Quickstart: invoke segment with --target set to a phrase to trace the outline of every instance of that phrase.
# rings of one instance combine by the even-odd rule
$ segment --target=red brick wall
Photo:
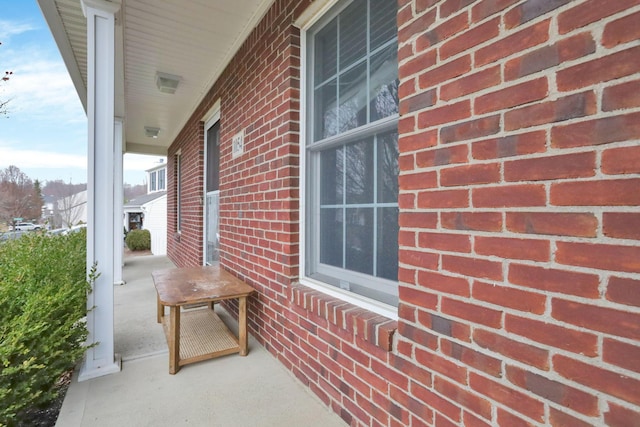
[[[180,148],[183,158],[183,230],[178,242],[174,228],[175,181],[169,181],[169,256],[179,265],[199,265],[202,261],[203,117],[217,99],[221,99],[221,223],[222,265],[258,289],[249,306],[251,334],[350,425],[395,426],[637,425],[640,414],[640,102],[640,1],[570,0],[403,0],[399,1],[400,119],[400,288],[399,321],[392,321],[298,284],[300,35],[291,24],[309,2],[277,1],[223,73],[170,149],[169,177],[173,177],[173,155]],[[231,153],[231,137],[245,128],[245,154],[233,160]]]
[[[196,121],[187,125],[180,134],[177,141],[171,147],[168,154],[168,181],[167,185],[168,203],[167,210],[168,214],[167,225],[167,254],[178,265],[201,265],[203,257],[202,231],[203,225],[203,207],[202,203],[204,176],[204,161],[203,157],[204,131],[204,124]],[[179,234],[177,230],[177,209],[176,205],[177,195],[176,189],[177,181],[177,173],[175,159],[178,149],[181,157],[181,229]]]
[[[426,423],[489,425],[632,425],[640,422],[640,240],[638,206],[640,202],[640,1],[450,0],[402,2],[399,15],[401,98],[401,249],[401,302],[396,357],[429,372],[429,379],[395,391],[405,402],[433,403],[434,417],[426,413]],[[416,253],[426,262],[415,265]]]
[[[181,149],[183,161],[183,224],[180,239],[176,237],[175,218],[170,216],[168,224],[168,254],[173,261],[182,266],[202,264],[202,208],[204,161],[204,117],[217,100],[221,100],[220,211],[221,258],[226,267],[259,286],[265,284],[264,293],[275,292],[284,298],[285,288],[298,276],[299,124],[299,83],[300,51],[299,30],[292,26],[293,16],[299,15],[309,2],[277,1],[244,44],[193,115],[169,150],[169,160]],[[232,157],[231,138],[244,129],[244,154],[236,158]],[[175,181],[168,186],[169,213],[175,215]],[[174,165],[170,164],[169,175],[174,177]]]

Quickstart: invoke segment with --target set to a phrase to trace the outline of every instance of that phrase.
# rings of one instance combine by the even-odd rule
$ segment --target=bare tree
[[[8,111],[7,106],[10,100],[6,99],[0,99],[0,115],[7,115]],[[12,71],[6,71],[0,80],[3,83],[9,80],[13,73]],[[0,42],[1,46],[2,42]]]
[[[62,226],[68,228],[78,224],[82,218],[87,201],[86,196],[86,191],[81,191],[62,198],[58,200],[57,204]]]
[[[128,203],[129,201],[134,199],[139,196],[147,194],[147,187],[145,184],[133,185],[125,183],[124,186],[124,203]]]
[[[14,218],[23,218],[31,220],[40,218],[42,205],[42,200],[35,187],[31,179],[16,166],[11,165],[0,172],[0,220],[9,224],[13,223]]]
[[[31,214],[34,218],[38,218],[41,220],[43,219],[43,215],[44,201],[42,193],[41,183],[37,178],[33,182],[32,196],[33,200],[33,210]],[[38,212],[35,211],[37,208]]]
[[[77,224],[83,217],[86,204],[86,198],[81,193],[87,189],[87,184],[73,184],[70,180],[68,183],[60,179],[47,181],[43,187],[43,193],[48,199],[51,204],[52,211],[49,225],[53,228],[70,227]]]
[[[54,197],[57,199],[71,195],[87,189],[87,184],[74,184],[70,181],[67,183],[60,179],[55,180],[49,180],[44,184],[43,189],[43,194]]]

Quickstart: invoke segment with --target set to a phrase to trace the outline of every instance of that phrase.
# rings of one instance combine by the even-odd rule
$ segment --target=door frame
[[[202,266],[206,265],[207,259],[207,238],[206,234],[207,208],[207,161],[208,155],[207,151],[208,143],[208,130],[217,123],[220,122],[220,100],[218,100],[205,116],[204,120],[204,159],[202,196],[202,220],[203,218],[202,226],[202,246],[203,250],[202,255]]]

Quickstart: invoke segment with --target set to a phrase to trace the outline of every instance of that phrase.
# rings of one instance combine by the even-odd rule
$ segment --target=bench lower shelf
[[[238,340],[213,310],[206,308],[185,310],[180,313],[180,321],[179,366],[180,366],[221,356],[241,352]],[[169,332],[170,316],[163,316],[162,324],[168,344],[170,343]]]

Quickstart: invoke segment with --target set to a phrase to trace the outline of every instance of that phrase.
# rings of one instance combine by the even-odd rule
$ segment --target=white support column
[[[113,290],[115,278],[114,247],[114,213],[117,204],[116,199],[115,182],[117,178],[117,165],[116,156],[122,158],[122,149],[116,147],[114,110],[115,98],[114,88],[115,72],[115,14],[119,9],[119,4],[101,0],[81,0],[87,23],[87,91],[88,139],[88,201],[87,256],[87,268],[89,269],[95,264],[100,275],[94,282],[92,291],[88,296],[88,307],[87,324],[89,332],[87,343],[94,346],[87,350],[79,377],[80,381],[120,371],[120,361],[114,353],[114,294]]]
[[[114,196],[115,198],[113,210],[114,228],[114,285],[121,285],[125,284],[122,274],[123,262],[124,239],[123,224],[123,201],[124,197],[123,180],[123,153],[124,129],[123,118],[117,118],[115,121],[114,159],[115,163],[114,172]]]

